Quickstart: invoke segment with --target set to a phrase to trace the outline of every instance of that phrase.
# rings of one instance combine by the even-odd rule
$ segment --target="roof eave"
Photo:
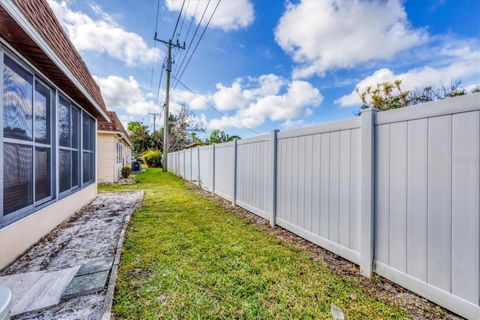
[[[44,52],[67,77],[80,91],[95,108],[102,117],[109,123],[110,119],[107,114],[96,102],[88,92],[58,56],[46,42],[43,38],[30,23],[14,4],[7,0],[0,0],[1,5],[27,34]]]

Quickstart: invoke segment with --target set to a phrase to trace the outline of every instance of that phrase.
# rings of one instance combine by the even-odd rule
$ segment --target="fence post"
[[[232,200],[232,206],[235,207],[236,205],[237,185],[237,140],[236,137],[233,141],[233,181]]]
[[[271,192],[272,200],[272,208],[270,224],[273,229],[276,225],[277,203],[277,136],[278,130],[275,129],[271,131],[271,141],[272,169],[271,176],[272,174],[272,194]]]
[[[214,194],[215,190],[215,143],[213,143],[212,146],[212,160],[213,164],[212,169],[212,194]]]
[[[375,181],[375,169],[374,165],[375,159],[375,115],[377,110],[369,108],[361,112],[361,236],[360,259],[360,268],[361,274],[369,278],[372,276],[373,268],[374,240],[374,203]]]
[[[197,182],[200,189],[201,187],[201,181],[200,164],[200,147],[197,147]]]

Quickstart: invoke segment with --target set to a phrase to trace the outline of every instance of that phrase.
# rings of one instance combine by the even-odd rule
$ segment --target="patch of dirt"
[[[243,218],[256,227],[280,239],[293,245],[299,249],[307,252],[313,260],[322,261],[331,270],[339,275],[355,277],[360,281],[364,289],[371,295],[381,301],[392,305],[396,305],[413,319],[450,320],[460,320],[464,318],[458,316],[426,299],[421,297],[398,285],[376,274],[370,279],[363,277],[359,271],[359,267],[351,262],[296,235],[289,231],[278,226],[271,228],[269,221],[254,214],[238,206],[233,207],[231,202],[209,192],[204,190],[193,184],[189,184],[192,189],[197,193],[216,201],[225,209],[230,211]]]
[[[19,258],[1,271],[0,275],[6,275],[36,271],[54,271],[88,263],[97,260],[113,259],[116,253],[117,244],[123,227],[127,217],[132,214],[142,200],[143,195],[142,191],[128,192],[100,193],[91,203],[84,207],[38,242]],[[105,290],[99,293],[63,301],[58,305],[43,311],[22,315],[15,319],[88,319],[97,318],[103,309],[103,304],[106,294]]]

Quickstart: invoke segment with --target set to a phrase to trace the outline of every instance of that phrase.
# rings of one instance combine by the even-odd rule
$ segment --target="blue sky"
[[[360,1],[310,0],[298,1],[222,0],[205,34],[181,79],[195,94],[178,85],[172,94],[172,108],[174,113],[183,103],[193,110],[198,121],[209,130],[217,128],[245,137],[277,128],[281,130],[350,117],[359,109],[355,87],[401,78],[407,90],[430,85],[439,86],[458,79],[469,89],[480,82],[480,2],[473,0]],[[98,82],[109,108],[117,112],[124,123],[131,120],[142,120],[151,125],[152,120],[146,113],[160,110],[155,101],[161,66],[166,46],[153,44],[157,0],[125,1],[103,0],[67,1],[49,0],[50,4]],[[171,36],[183,0],[160,0],[158,36],[166,40]],[[185,0],[183,24],[179,37],[181,42],[185,39],[190,22],[192,27],[187,39],[188,45],[208,0]],[[211,0],[205,16],[209,17],[218,0]],[[179,66],[185,51],[177,54],[175,71]],[[207,19],[203,19],[196,38],[200,35]],[[164,77],[159,101],[163,101],[164,81]],[[211,109],[208,104],[214,105],[224,116]]]

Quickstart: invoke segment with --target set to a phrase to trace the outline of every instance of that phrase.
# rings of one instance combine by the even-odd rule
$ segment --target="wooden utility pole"
[[[167,74],[166,85],[166,93],[164,109],[164,133],[162,163],[163,166],[162,171],[167,173],[168,169],[168,148],[169,120],[169,106],[170,86],[170,82],[172,67],[172,48],[185,49],[185,42],[182,47],[177,39],[177,44],[173,43],[171,39],[167,41],[163,40],[157,38],[157,34],[155,33],[154,40],[163,43],[168,46],[167,59],[166,70]]]
[[[150,111],[149,115],[153,115],[153,132],[157,131],[156,130],[156,118],[157,116],[161,116],[161,113],[151,112]]]

